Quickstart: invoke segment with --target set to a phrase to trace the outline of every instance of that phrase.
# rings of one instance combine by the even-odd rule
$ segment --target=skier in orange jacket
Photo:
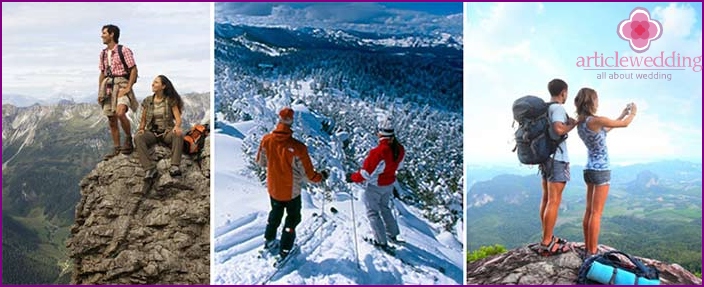
[[[285,210],[287,215],[281,236],[279,254],[282,259],[288,255],[293,246],[296,235],[295,229],[301,220],[301,185],[304,181],[319,183],[328,177],[328,171],[316,172],[310,158],[305,144],[293,138],[291,127],[294,117],[294,111],[290,108],[286,107],[279,111],[279,121],[274,130],[262,138],[256,158],[257,163],[266,168],[268,193],[270,197],[271,210],[268,217],[268,221],[265,233],[265,249],[273,250],[277,245],[276,234]]]

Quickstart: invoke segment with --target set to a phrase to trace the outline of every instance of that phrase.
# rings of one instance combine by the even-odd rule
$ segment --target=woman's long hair
[[[401,145],[399,141],[397,140],[396,136],[391,136],[390,139],[389,144],[391,148],[394,162],[398,162],[399,160],[401,149]]]
[[[590,116],[594,116],[596,113],[597,106],[596,108],[597,95],[596,91],[590,88],[581,88],[577,94],[574,101],[577,111],[577,115],[585,117]]]
[[[166,76],[162,75],[158,75],[163,85],[165,85],[164,92],[164,94],[169,101],[170,101],[172,105],[176,105],[178,108],[179,112],[182,112],[183,106],[183,102],[181,97],[178,93],[174,87],[172,83]]]

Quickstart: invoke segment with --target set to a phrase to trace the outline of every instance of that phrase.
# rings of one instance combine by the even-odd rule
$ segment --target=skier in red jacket
[[[389,203],[393,195],[397,169],[401,167],[405,153],[405,148],[396,140],[392,121],[389,117],[379,122],[378,130],[379,144],[370,151],[360,170],[348,175],[347,182],[366,183],[366,188],[363,198],[368,219],[374,235],[373,244],[388,252],[392,250],[387,241],[398,242],[399,229],[397,222],[390,209]]]

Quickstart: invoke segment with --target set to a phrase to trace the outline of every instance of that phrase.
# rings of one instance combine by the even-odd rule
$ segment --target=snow
[[[248,40],[245,36],[240,36],[231,40],[238,41],[253,52],[260,52],[270,56],[275,57],[284,55],[288,53],[295,52],[296,50],[292,48],[281,48],[271,47],[264,44]]]
[[[320,186],[308,185],[302,192],[302,221],[296,229],[298,242],[302,243],[299,253],[273,275],[267,284],[287,284],[291,285],[314,284],[461,284],[463,276],[464,245],[453,235],[423,218],[419,210],[395,200],[393,206],[405,244],[398,247],[397,256],[390,256],[364,242],[361,237],[371,235],[361,199],[363,186],[348,184],[355,198],[341,192],[334,193],[331,201],[324,202],[322,193],[312,191]],[[260,284],[276,271],[271,262],[257,257],[264,242],[263,235],[269,210],[269,199],[265,186],[247,172],[247,162],[242,151],[243,138],[254,128],[251,122],[234,123],[221,121],[214,134],[215,146],[214,171],[214,249],[212,275],[212,284]],[[318,118],[303,105],[294,105],[298,119],[303,124],[294,126],[306,129],[320,129]],[[332,214],[329,207],[335,207],[339,213]],[[323,214],[324,221],[312,213]],[[332,175],[325,186],[331,185]]]

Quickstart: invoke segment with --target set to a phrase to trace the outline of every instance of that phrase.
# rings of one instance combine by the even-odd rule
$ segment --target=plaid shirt
[[[112,74],[118,76],[123,75],[129,79],[129,74],[125,70],[118,53],[118,45],[115,45],[112,50],[112,61],[110,66]],[[134,58],[133,53],[130,49],[123,45],[122,50],[125,61],[129,69],[136,65]],[[105,72],[107,63],[110,59],[108,56],[107,48],[100,52],[99,59],[99,70],[107,76],[107,73]],[[103,60],[103,51],[105,54],[105,60]]]

